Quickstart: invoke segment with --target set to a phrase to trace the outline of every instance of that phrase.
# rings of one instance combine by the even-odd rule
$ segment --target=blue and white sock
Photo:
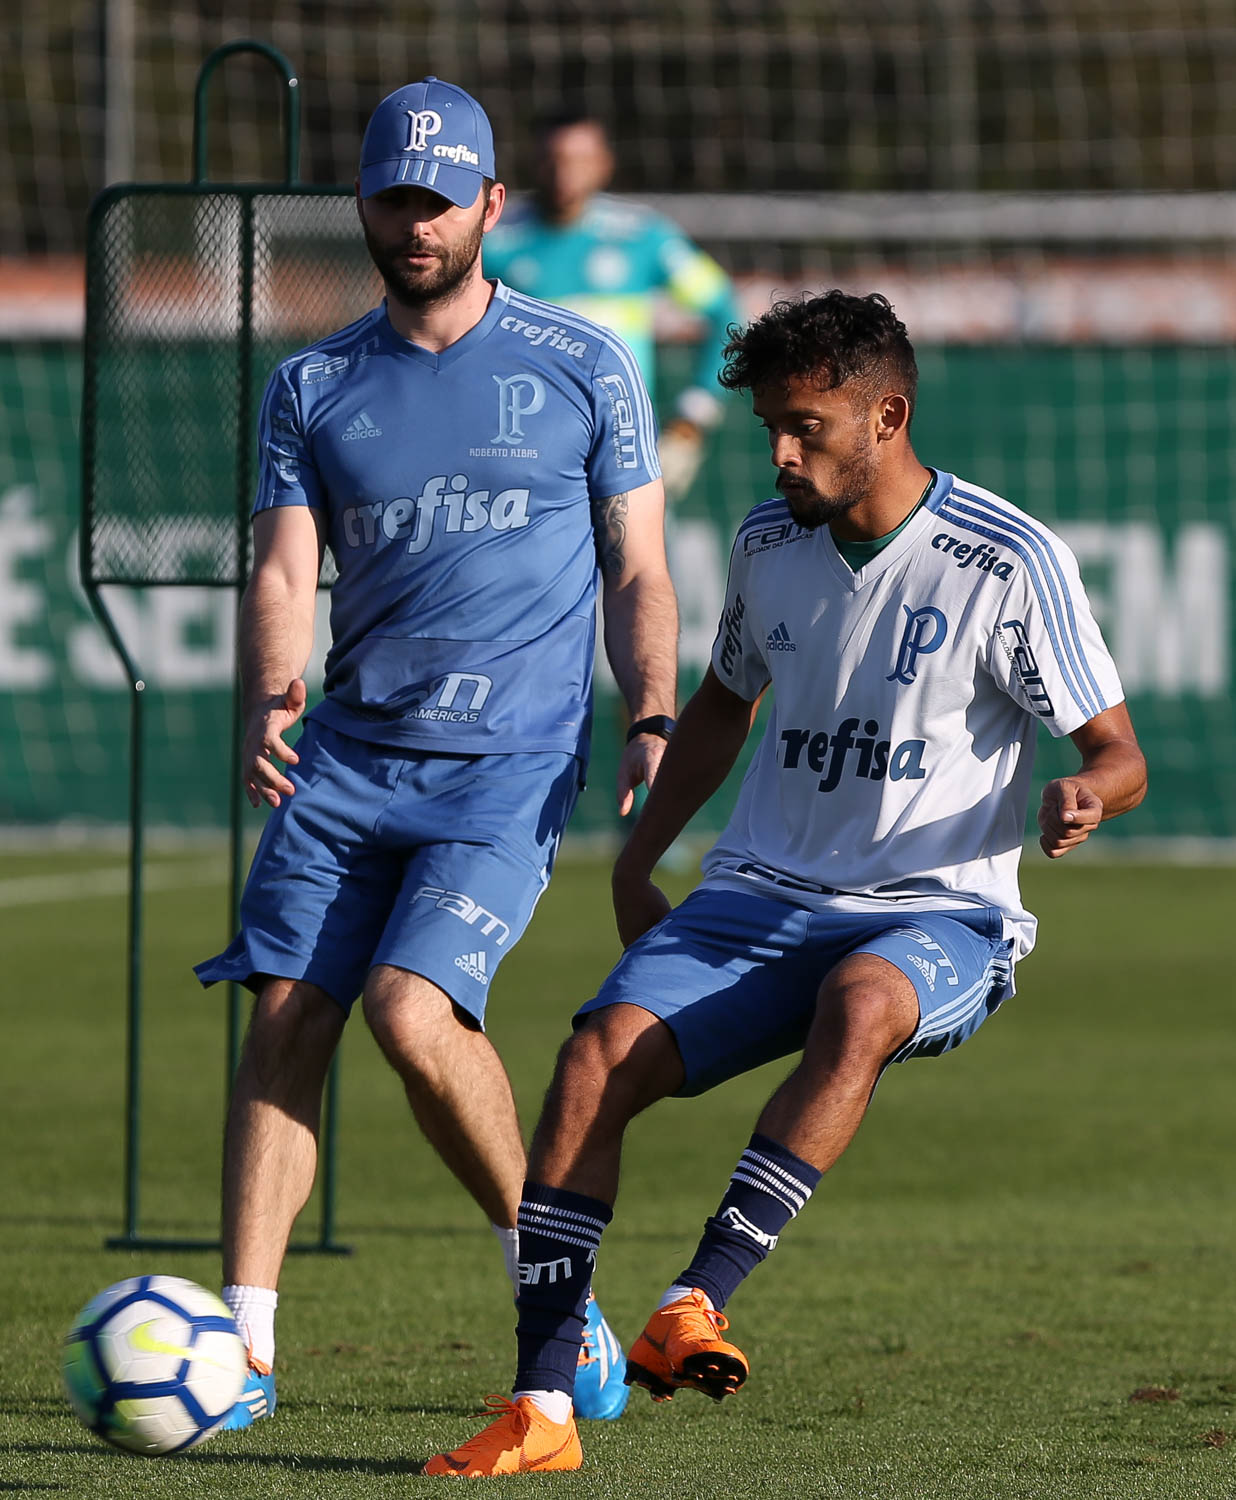
[[[601,1200],[535,1183],[526,1183],[518,1217],[520,1251],[517,1336],[518,1357],[515,1392],[562,1392],[573,1395],[586,1309],[597,1249],[604,1229],[612,1217],[612,1209]]]
[[[776,1141],[757,1133],[753,1135],[737,1166],[716,1215],[706,1222],[705,1233],[688,1268],[675,1278],[675,1285],[699,1288],[721,1310],[741,1282],[775,1247],[785,1225],[802,1209],[823,1174]]]

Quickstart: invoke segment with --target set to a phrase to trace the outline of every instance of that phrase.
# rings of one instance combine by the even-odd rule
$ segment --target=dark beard
[[[782,489],[795,522],[806,529],[815,530],[849,511],[865,497],[861,494],[823,495],[809,487],[786,490]]]
[[[439,252],[415,243],[407,243],[395,248],[384,246],[375,239],[366,222],[361,222],[369,253],[385,284],[389,296],[405,308],[419,312],[431,304],[450,302],[458,295],[479,256],[484,231],[480,221],[466,241],[445,252]],[[437,264],[424,270],[410,267],[402,257],[418,252],[437,255]]]
[[[795,521],[808,530],[815,530],[845,514],[870,496],[874,487],[877,469],[873,455],[865,452],[854,456],[838,477],[839,487],[827,496],[799,477],[796,483],[788,486],[779,478],[777,487],[784,496]]]

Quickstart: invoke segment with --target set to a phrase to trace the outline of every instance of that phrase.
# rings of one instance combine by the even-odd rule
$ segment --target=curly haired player
[[[729,344],[724,384],[749,391],[768,436],[782,498],[757,503],[739,527],[710,671],[683,712],[641,816],[615,868],[612,893],[625,952],[563,1048],[533,1144],[518,1222],[529,1275],[520,1289],[515,1397],[472,1442],[429,1461],[426,1473],[482,1475],[579,1466],[581,1449],[569,1411],[581,1322],[595,1256],[616,1195],[623,1133],[632,1117],[666,1095],[694,1095],[777,1057],[802,1054],[764,1109],[700,1243],[628,1353],[628,1379],[661,1400],[688,1386],[721,1400],[748,1378],[747,1357],[726,1338],[725,1305],[743,1279],[766,1257],[853,1137],[886,1065],[958,1047],[1013,993],[1014,965],[1033,945],[1036,921],[1022,906],[1017,881],[1038,724],[1075,742],[1078,770],[1045,785],[1038,814],[1043,852],[1058,859],[1143,798],[1146,773],[1113,664],[1088,607],[1074,558],[1050,529],[991,492],[920,463],[909,440],[918,371],[907,333],[884,297],[832,293],[779,303]],[[659,858],[730,771],[770,686],[773,709],[726,830],[704,860],[702,884],[674,911],[650,878]]]

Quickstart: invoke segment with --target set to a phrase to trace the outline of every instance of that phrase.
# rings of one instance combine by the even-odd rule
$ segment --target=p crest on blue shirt
[[[614,334],[575,313],[527,298],[497,283],[481,321],[445,349],[432,351],[398,335],[382,307],[280,365],[268,385],[261,418],[261,465],[255,511],[296,504],[320,511],[339,576],[333,588],[324,698],[310,716],[342,732],[378,743],[463,754],[561,750],[584,758],[588,751],[598,575],[591,503],[652,481],[659,473],[652,408],[630,350]]]

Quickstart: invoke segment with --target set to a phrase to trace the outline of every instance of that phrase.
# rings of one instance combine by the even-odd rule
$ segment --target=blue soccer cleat
[[[235,1405],[218,1430],[225,1431],[246,1429],[259,1419],[271,1416],[276,1408],[275,1380],[272,1372],[251,1359],[246,1383]]]
[[[624,1412],[630,1389],[624,1382],[626,1363],[623,1351],[594,1298],[590,1295],[588,1300],[574,1393],[574,1408],[576,1416],[594,1420],[616,1420]]]

